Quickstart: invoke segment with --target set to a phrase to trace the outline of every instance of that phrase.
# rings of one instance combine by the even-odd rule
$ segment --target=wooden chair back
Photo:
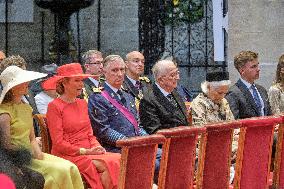
[[[277,123],[281,123],[282,119],[279,117],[271,117],[260,117],[241,120],[242,126],[240,133],[238,146],[238,150],[236,164],[236,171],[234,181],[234,189],[253,189],[268,188],[268,184],[270,172],[270,167],[272,146],[273,140],[274,131],[274,127]]]
[[[34,118],[37,122],[40,128],[40,134],[42,142],[42,151],[46,153],[51,153],[51,149],[52,145],[50,136],[46,122],[46,115],[44,114],[36,114],[35,113]]]
[[[236,121],[234,122],[226,122],[213,124],[203,125],[206,129],[206,133],[203,134],[200,141],[199,150],[198,169],[197,176],[197,180],[196,187],[200,189],[213,189],[228,188],[229,186],[230,173],[231,157],[232,142],[233,138],[234,129],[241,127],[241,123]]]
[[[118,189],[133,189],[135,188],[152,189],[154,172],[155,167],[156,153],[158,144],[163,144],[165,141],[165,137],[161,135],[150,135],[148,136],[134,137],[127,139],[117,141],[117,146],[122,148],[121,153],[121,162],[119,184]]]
[[[156,133],[161,134],[166,137],[166,141],[163,147],[162,158],[160,165],[159,179],[158,183],[159,189],[170,189],[193,188],[193,183],[195,166],[196,152],[196,147],[199,134],[205,132],[206,128],[197,128],[185,126],[169,129],[161,130]]]
[[[278,130],[278,134],[276,148],[275,159],[274,163],[273,180],[273,187],[276,188],[284,188],[284,149],[283,151],[284,146],[284,142],[283,138],[284,134],[284,115],[282,115],[282,123],[279,124]]]

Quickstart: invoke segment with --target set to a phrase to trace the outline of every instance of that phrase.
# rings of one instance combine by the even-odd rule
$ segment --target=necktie
[[[168,100],[176,107],[177,107],[177,103],[172,94],[168,94],[167,97]]]
[[[262,111],[261,110],[261,101],[257,92],[255,85],[254,84],[252,85],[251,86],[253,92],[253,96],[255,103],[257,107],[257,109],[260,115]]]
[[[141,88],[141,82],[140,81],[136,81],[135,86],[139,91]]]
[[[124,96],[123,95],[122,91],[120,90],[118,90],[117,93],[119,97],[121,102],[122,102],[123,105],[126,105],[126,100]]]

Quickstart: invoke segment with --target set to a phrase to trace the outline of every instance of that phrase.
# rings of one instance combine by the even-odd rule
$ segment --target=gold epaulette
[[[144,76],[145,77],[139,77],[139,80],[144,81],[147,83],[150,83],[150,79],[148,77]]]
[[[103,76],[102,75],[99,79],[99,81],[106,81],[105,77]]]
[[[103,87],[93,87],[92,89],[94,93],[101,93],[103,89]]]

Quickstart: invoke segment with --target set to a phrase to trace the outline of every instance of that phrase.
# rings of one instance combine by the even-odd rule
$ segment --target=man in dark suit
[[[153,67],[152,71],[155,79],[155,82],[152,87],[152,90],[148,90],[144,95],[140,103],[139,110],[140,120],[143,127],[149,134],[153,134],[158,130],[162,129],[188,125],[188,114],[184,103],[181,97],[175,89],[179,78],[179,74],[178,69],[174,63],[170,60],[161,60],[156,63]]]
[[[234,57],[234,66],[238,71],[240,75],[240,79],[231,87],[228,93],[225,97],[229,103],[232,112],[233,112],[235,119],[241,119],[253,117],[264,116],[271,115],[271,111],[268,99],[267,91],[260,85],[254,83],[259,77],[260,70],[259,65],[258,58],[258,54],[254,52],[250,51],[241,51],[238,55]]]
[[[90,98],[89,97],[93,92],[93,88],[98,88],[100,85],[100,78],[102,74],[103,62],[103,56],[101,52],[96,50],[90,50],[86,52],[82,55],[83,63],[85,69],[85,73],[93,75],[93,77],[90,77],[86,79],[84,79],[83,98],[86,99]]]
[[[125,59],[126,67],[126,74],[125,79],[123,85],[124,90],[125,90],[133,96],[139,101],[142,99],[143,95],[144,92],[150,89],[150,80],[146,77],[141,77],[144,73],[144,65],[145,59],[142,53],[141,53],[137,51],[132,51],[126,55],[126,61]]]

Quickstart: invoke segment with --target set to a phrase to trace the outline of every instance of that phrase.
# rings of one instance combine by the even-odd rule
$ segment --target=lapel
[[[97,86],[88,78],[87,77],[84,81],[85,85],[87,85],[91,88],[95,87],[99,87]]]
[[[107,91],[110,96],[121,104],[120,100],[115,92],[106,84],[104,84],[104,90]]]
[[[252,108],[253,108],[257,115],[259,114],[257,110],[257,107],[254,100],[252,95],[251,94],[249,90],[241,80],[239,79],[237,83],[236,84],[236,85],[240,90],[244,96],[247,102],[248,102],[248,106],[250,104]]]
[[[128,78],[128,77],[125,76],[124,84],[124,88],[127,89],[128,92],[137,98],[138,98],[138,94],[139,92],[135,86],[133,84]]]
[[[184,102],[176,90],[175,89],[172,93],[172,94],[176,101],[178,105],[178,106],[181,110],[185,117],[187,117],[187,112]]]
[[[163,94],[157,86],[156,84],[153,84],[153,89],[154,95],[155,95],[157,100],[159,103],[160,104],[165,107],[168,111],[172,112],[173,109],[175,109],[175,106],[171,103],[169,101]]]

